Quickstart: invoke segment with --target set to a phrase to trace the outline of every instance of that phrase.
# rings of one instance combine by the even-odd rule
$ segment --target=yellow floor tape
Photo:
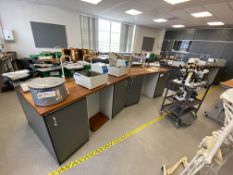
[[[166,114],[155,117],[156,118],[152,120],[131,131],[113,140],[106,144],[91,152],[68,164],[59,168],[48,174],[49,175],[58,175],[78,165],[95,156],[99,154],[109,148],[117,144],[134,135],[148,127],[153,124],[158,122],[162,120],[166,117],[167,114]],[[208,93],[209,94],[213,92],[218,89],[219,89],[219,85],[215,87],[211,88]],[[198,96],[199,99],[203,97],[204,94],[203,93]]]

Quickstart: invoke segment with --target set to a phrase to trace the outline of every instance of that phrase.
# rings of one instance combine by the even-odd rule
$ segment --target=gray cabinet
[[[159,74],[159,75],[156,86],[154,96],[155,97],[161,96],[163,93],[165,88],[166,88],[169,77],[169,73],[163,73]]]
[[[83,99],[67,106],[44,116],[39,115],[36,111],[25,99],[22,95],[18,88],[17,88],[16,92],[18,96],[20,102],[27,119],[31,127],[35,132],[41,140],[45,146],[51,154],[58,162],[60,164],[62,163],[70,156],[81,146],[89,139],[89,128],[87,110],[87,102],[86,98]]]
[[[61,163],[63,162],[73,153],[89,139],[88,114],[87,116],[87,103],[86,98],[84,99],[65,107],[45,117],[46,122],[51,138],[57,157],[58,162]]]
[[[177,35],[179,31],[167,31],[165,34],[165,39],[168,40],[172,40],[176,39]]]
[[[223,80],[225,80],[232,79],[233,75],[233,67],[232,69],[233,65],[233,43],[226,43],[223,51],[222,58],[225,59],[226,59],[227,63],[225,68],[224,69],[224,76]]]
[[[233,41],[233,29],[222,29],[220,32],[218,40],[223,41]]]
[[[188,30],[182,30],[178,32],[176,37],[174,38],[177,40],[193,40],[195,34],[195,30],[190,30],[192,29]]]
[[[220,42],[216,42],[215,44],[214,42],[213,48],[214,48],[212,53],[211,56],[211,57],[216,58],[222,58],[223,50],[224,52],[225,43]]]
[[[139,102],[141,94],[143,84],[144,76],[133,76],[135,77],[130,77],[128,80],[128,86],[127,93],[126,106],[131,106],[129,105],[137,104]]]
[[[199,29],[201,30],[196,30],[194,38],[194,40],[205,40],[207,35],[207,30]]]
[[[193,41],[190,48],[190,53],[198,53],[198,55],[201,51],[201,50],[203,43],[200,41]]]
[[[206,40],[210,40],[214,41],[218,40],[221,32],[221,30],[217,29],[205,29],[207,34],[206,36]]]
[[[128,84],[128,80],[124,80],[120,82],[119,82],[114,85],[113,101],[112,116],[113,117],[115,117],[125,106],[126,102],[127,90]]]

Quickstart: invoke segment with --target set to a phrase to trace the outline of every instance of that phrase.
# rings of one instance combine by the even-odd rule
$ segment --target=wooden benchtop
[[[152,68],[144,68],[140,67],[138,68],[130,68],[128,74],[124,76],[120,77],[116,77],[109,75],[108,78],[108,83],[104,85],[98,87],[94,89],[90,90],[81,86],[77,85],[71,77],[71,79],[67,79],[65,85],[68,89],[69,93],[68,97],[62,102],[51,106],[44,107],[40,107],[35,105],[30,92],[25,93],[20,90],[20,92],[23,96],[32,106],[38,113],[39,115],[44,116],[50,113],[68,105],[80,100],[81,99],[102,89],[116,83],[125,79],[129,77],[157,73],[164,73],[168,71],[170,69],[160,68],[156,68],[158,69]]]
[[[233,79],[223,82],[221,82],[221,85],[231,88],[233,88]]]

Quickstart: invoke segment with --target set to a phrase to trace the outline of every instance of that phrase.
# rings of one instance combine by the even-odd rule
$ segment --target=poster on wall
[[[53,48],[57,47],[66,48],[68,47],[67,42],[66,30],[66,26],[65,25],[53,24],[48,23],[36,22],[30,21],[33,36],[36,49],[37,48]]]

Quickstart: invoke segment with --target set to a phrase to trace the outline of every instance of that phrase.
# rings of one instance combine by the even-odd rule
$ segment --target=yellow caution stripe
[[[49,175],[58,175],[78,165],[95,156],[99,154],[109,148],[117,144],[134,135],[148,127],[153,124],[158,122],[162,120],[166,117],[167,114],[165,114],[163,115],[157,116],[156,118],[148,122],[133,130],[115,139],[104,145],[93,151],[92,151],[84,156],[83,156],[76,160],[64,166],[59,168],[48,174]]]

